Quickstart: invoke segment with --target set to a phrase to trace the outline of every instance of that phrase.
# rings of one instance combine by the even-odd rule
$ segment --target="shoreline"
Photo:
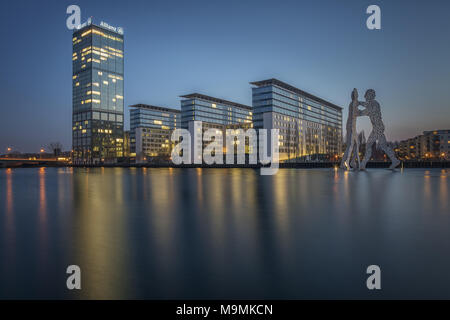
[[[260,164],[252,165],[247,164],[243,165],[234,164],[230,165],[225,164],[221,165],[190,164],[180,165],[176,165],[168,163],[153,164],[149,163],[143,164],[131,164],[125,163],[119,164],[85,165],[77,165],[57,163],[53,163],[51,164],[43,162],[44,163],[35,162],[37,163],[4,163],[0,164],[0,169],[15,168],[57,167],[90,168],[174,168],[186,169],[191,168],[212,168],[219,169],[238,168],[242,169],[246,168],[253,169],[259,169],[264,166]],[[279,169],[304,169],[327,168],[339,167],[340,162],[300,162],[296,163],[279,163]],[[422,168],[426,169],[439,168],[450,168],[450,161],[422,161],[420,162],[402,162],[397,169],[406,168]],[[368,162],[367,168],[376,168],[385,169],[390,166],[390,162]]]

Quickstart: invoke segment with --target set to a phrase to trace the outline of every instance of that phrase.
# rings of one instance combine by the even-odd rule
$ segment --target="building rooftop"
[[[74,34],[84,30],[92,27],[96,27],[103,30],[111,32],[123,37],[123,28],[121,27],[114,27],[105,22],[101,21],[100,24],[97,24],[92,21],[92,17],[87,20],[87,21],[80,25],[79,25],[78,29],[76,28],[72,30]]]
[[[178,109],[163,107],[151,105],[143,104],[137,104],[129,106],[129,108],[144,109],[151,110],[155,110],[159,111],[166,112],[180,113],[181,111]]]
[[[307,92],[292,86],[277,79],[271,78],[273,79],[261,80],[263,81],[250,82],[250,84],[260,87],[272,85],[276,85],[277,86],[296,93],[321,103],[340,111],[342,110],[342,107],[336,105],[323,99],[316,96]]]
[[[446,134],[450,133],[450,130],[440,129],[441,130],[436,130],[424,131],[423,133],[424,135],[437,134]]]
[[[205,95],[197,93],[191,93],[193,94],[189,94],[180,96],[182,98],[191,99],[195,99],[195,98],[209,101],[217,103],[230,105],[241,108],[245,109],[252,110],[252,107],[234,102]]]

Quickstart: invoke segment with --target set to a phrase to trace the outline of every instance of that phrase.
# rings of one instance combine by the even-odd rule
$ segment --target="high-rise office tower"
[[[89,21],[73,32],[73,126],[73,160],[75,164],[90,164],[114,162],[123,155],[124,85],[124,40],[122,28],[115,28],[103,22],[99,25],[95,25]]]

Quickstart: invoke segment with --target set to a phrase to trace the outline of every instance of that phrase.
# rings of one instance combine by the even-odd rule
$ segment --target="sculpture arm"
[[[357,110],[357,115],[358,117],[363,116],[368,116],[368,109],[366,108],[362,110],[358,109]]]

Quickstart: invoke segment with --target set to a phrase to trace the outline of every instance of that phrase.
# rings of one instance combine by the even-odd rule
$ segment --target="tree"
[[[56,157],[60,155],[62,151],[63,146],[62,145],[60,142],[53,142],[49,144],[48,149],[50,149],[54,156]]]

